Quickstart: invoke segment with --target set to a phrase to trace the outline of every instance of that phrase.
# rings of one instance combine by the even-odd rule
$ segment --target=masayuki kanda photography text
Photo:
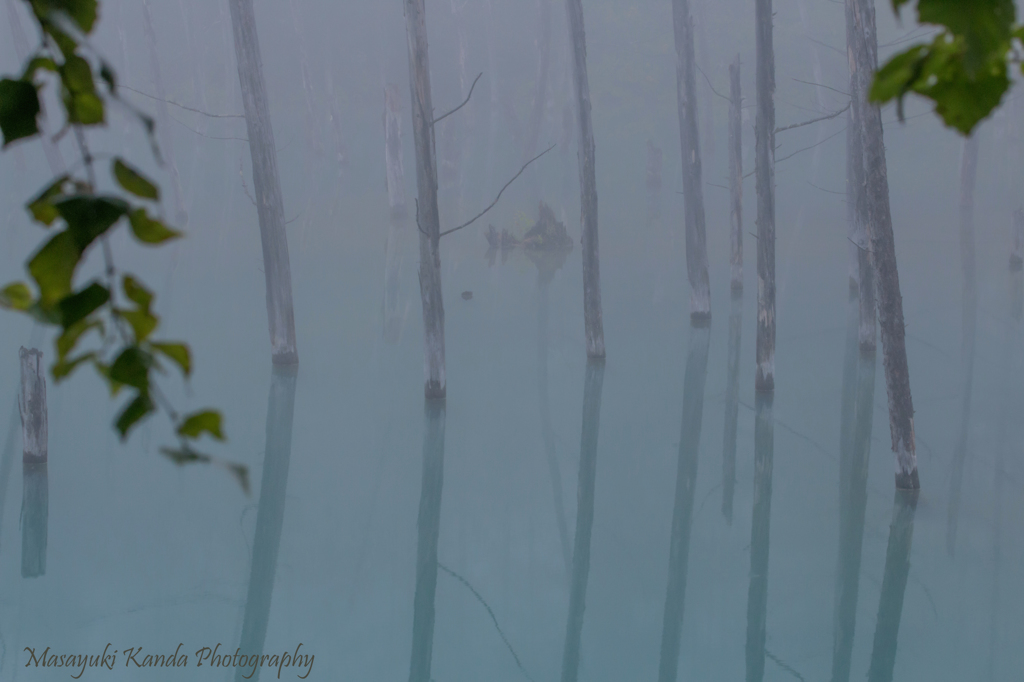
[[[161,653],[138,647],[118,649],[108,642],[101,654],[71,654],[52,651],[50,647],[46,647],[40,652],[37,648],[25,647],[23,653],[27,659],[23,666],[29,668],[66,668],[73,679],[81,679],[89,669],[114,671],[119,665],[130,669],[143,668],[175,668],[180,670],[191,667],[236,668],[242,671],[244,679],[253,679],[262,668],[264,673],[276,670],[277,678],[293,674],[300,679],[307,679],[312,671],[315,655],[301,653],[302,643],[295,647],[294,651],[278,653],[246,653],[239,648],[232,652],[218,643],[212,647],[204,645],[191,654],[184,652],[185,644],[179,643],[175,650]]]

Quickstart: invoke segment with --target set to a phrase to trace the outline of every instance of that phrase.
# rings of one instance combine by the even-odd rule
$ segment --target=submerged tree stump
[[[45,371],[42,365],[42,353],[35,349],[27,349],[22,347],[19,352],[21,368],[21,389],[19,395],[19,405],[21,417],[23,440],[23,463],[43,463],[47,462],[48,436]]]

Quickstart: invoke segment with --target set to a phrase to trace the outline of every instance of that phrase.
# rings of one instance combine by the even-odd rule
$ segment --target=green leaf
[[[44,308],[51,306],[71,292],[71,283],[74,271],[82,254],[82,250],[78,247],[72,234],[66,229],[55,234],[31,259],[28,264],[29,271],[39,287],[41,296],[40,303]]]
[[[238,464],[226,464],[228,470],[236,479],[246,495],[248,495],[250,491],[248,472],[248,468],[246,466]]]
[[[149,369],[153,363],[153,357],[147,352],[137,346],[129,346],[118,356],[110,367],[109,378],[113,381],[137,388],[143,391],[148,391],[149,383]]]
[[[143,285],[131,275],[125,275],[122,282],[123,288],[126,296],[138,305],[140,309],[148,311],[154,295]]]
[[[53,72],[59,72],[59,68],[55,61],[49,57],[41,55],[37,55],[28,62],[23,72],[22,80],[29,81],[33,81],[36,73],[40,68]]]
[[[107,288],[93,281],[89,286],[62,299],[57,303],[62,325],[66,329],[84,319],[110,299],[110,293]]]
[[[104,364],[98,357],[92,359],[92,363],[97,373],[107,381],[110,391],[111,397],[115,397],[124,386],[125,385],[111,378],[110,373],[110,365]]]
[[[177,364],[186,377],[190,376],[191,370],[191,355],[189,347],[182,343],[156,342],[151,342],[150,346]]]
[[[159,323],[159,318],[146,310],[126,310],[118,309],[117,313],[129,323],[133,330],[136,343],[142,343],[152,333]]]
[[[222,429],[222,416],[219,412],[211,410],[204,410],[187,416],[177,429],[177,434],[185,438],[196,439],[205,431],[218,440],[224,440]]]
[[[41,192],[27,204],[27,208],[32,214],[35,220],[47,226],[51,225],[60,215],[57,209],[52,202],[54,198],[64,195],[70,177],[66,174],[57,179]]]
[[[103,334],[104,326],[101,321],[97,320],[90,321],[84,319],[68,327],[59,335],[55,341],[58,359],[63,360],[75,347],[80,337],[93,328],[99,329]]]
[[[69,123],[76,123],[84,125],[95,125],[102,124],[105,120],[103,100],[93,92],[84,92],[82,93],[69,93],[65,95],[64,102],[67,112]]]
[[[52,202],[60,214],[66,221],[80,251],[84,251],[95,239],[104,233],[129,211],[129,205],[120,198],[114,197],[80,194]]]
[[[7,285],[0,292],[0,307],[21,311],[25,311],[29,309],[34,301],[33,296],[28,286],[20,282]]]
[[[127,439],[128,431],[137,423],[147,415],[157,409],[149,396],[148,391],[142,390],[136,396],[122,411],[115,422],[116,429],[120,432],[122,442]]]
[[[20,80],[5,79],[0,80],[0,129],[2,133],[5,146],[16,140],[35,135],[39,132],[37,124],[37,117],[41,110],[36,88],[31,82]]]
[[[101,77],[106,83],[112,95],[116,96],[116,75],[111,66],[106,62],[102,60],[100,73]]]
[[[155,201],[159,199],[159,190],[154,184],[135,169],[127,164],[121,158],[116,158],[113,163],[113,174],[122,188],[131,193],[137,196]]]
[[[158,220],[150,218],[144,209],[139,208],[132,211],[129,216],[132,232],[139,241],[148,244],[159,244],[165,241],[183,236],[180,232],[169,228]]]
[[[71,359],[60,359],[52,368],[52,373],[55,381],[59,382],[66,378],[82,363],[89,360],[94,360],[97,354],[92,351]]]
[[[60,68],[60,72],[63,84],[72,94],[95,93],[95,84],[90,64],[83,58],[76,55],[68,56]]]
[[[208,463],[212,461],[211,457],[196,451],[186,445],[183,444],[181,448],[175,448],[161,447],[160,452],[172,460],[175,464],[180,465],[195,463]]]
[[[920,22],[944,26],[955,36],[963,38],[965,48],[963,66],[968,75],[985,68],[993,54],[1006,55],[1015,18],[1015,8],[1012,0],[918,0],[918,17]]]

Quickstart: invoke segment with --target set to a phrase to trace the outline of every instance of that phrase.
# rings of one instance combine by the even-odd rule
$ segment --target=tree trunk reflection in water
[[[750,549],[751,563],[749,579],[746,645],[745,649],[746,665],[746,682],[761,682],[764,676],[769,545],[774,441],[773,392],[757,392],[755,398],[755,465],[752,527]]]
[[[266,421],[266,441],[258,509],[252,549],[252,557],[243,623],[239,646],[241,651],[249,655],[262,654],[269,620],[283,521],[291,450],[295,392],[297,380],[297,366],[273,366]],[[236,682],[257,680],[259,675],[259,666],[252,677],[246,677],[250,669],[237,668],[235,674]]]
[[[839,548],[834,599],[832,682],[845,682],[849,680],[856,621],[860,571],[867,499],[867,480],[873,417],[875,372],[876,368],[874,353],[859,351],[858,335],[859,311],[855,291],[851,291],[843,376],[840,457],[840,473]]]
[[[691,326],[691,335],[684,382],[683,410],[674,501],[667,581],[658,677],[659,682],[676,682],[685,602],[692,517],[700,446],[700,439],[710,334],[709,326]]]
[[[563,655],[561,682],[577,682],[579,662],[586,592],[590,565],[590,547],[594,513],[594,500],[596,476],[596,462],[604,368],[604,359],[590,359],[587,364],[585,380],[583,413],[577,495],[577,513],[573,555],[569,606]]]
[[[892,682],[897,650],[897,641],[906,586],[910,568],[910,555],[918,494],[917,490],[896,490],[881,592],[868,677],[869,682]]]
[[[445,399],[428,399],[424,403],[425,424],[422,453],[423,461],[421,492],[417,525],[417,553],[409,682],[431,682],[431,669],[435,613],[435,596],[438,567],[437,554],[442,496],[446,409]]]
[[[385,274],[383,312],[383,337],[386,343],[394,344],[399,341],[405,320],[406,310],[403,306],[401,280],[405,236],[410,229],[407,219],[392,217],[389,223],[385,252]]]
[[[47,538],[48,530],[48,486],[47,463],[23,463],[23,498],[21,512],[21,533],[22,539],[21,572],[22,578],[33,578],[45,575],[46,569]]]
[[[739,405],[739,375],[742,328],[742,310],[743,304],[742,289],[733,289],[729,325],[727,379],[723,441],[723,482],[722,513],[727,522],[731,525],[733,516],[733,502],[736,479],[736,451]]]

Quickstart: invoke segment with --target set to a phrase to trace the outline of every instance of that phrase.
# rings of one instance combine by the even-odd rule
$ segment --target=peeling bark
[[[262,243],[269,327],[273,362],[277,364],[294,364],[298,362],[296,343],[289,257],[283,203],[277,164],[276,151],[264,79],[252,0],[229,0],[237,64],[253,170],[253,179]]]
[[[694,32],[689,0],[673,0],[673,20],[676,54],[677,104],[679,122],[682,164],[687,273],[691,289],[690,302],[691,319],[700,320],[710,317],[710,293],[705,226],[705,218],[699,137],[695,73]]]
[[[439,244],[440,228],[437,193],[438,189],[427,38],[423,0],[405,0],[414,141],[416,152],[418,203],[416,218],[420,241],[420,263],[419,276],[425,339],[425,394],[427,398],[443,398],[446,393],[445,370],[444,315],[441,285],[441,274]]]
[[[584,18],[581,0],[566,0],[569,27],[573,53],[573,75],[579,143],[578,149],[581,195],[581,220],[584,292],[584,312],[587,358],[605,358],[599,268],[598,213],[595,161],[595,147],[591,115],[591,104],[587,69]]]
[[[758,306],[757,321],[755,389],[759,391],[774,391],[774,361],[776,332],[775,309],[775,133],[775,111],[774,107],[775,73],[772,16],[772,0],[756,0],[756,49],[757,59],[756,76],[757,114],[755,128],[755,180],[757,199],[757,241]]]

